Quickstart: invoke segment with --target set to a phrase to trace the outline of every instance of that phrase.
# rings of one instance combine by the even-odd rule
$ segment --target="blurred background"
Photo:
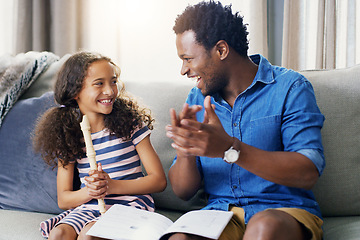
[[[33,51],[50,51],[60,56],[81,50],[96,51],[112,58],[122,69],[121,79],[127,81],[151,81],[155,82],[172,81],[183,81],[185,77],[180,76],[181,61],[177,56],[175,44],[175,35],[172,29],[176,17],[190,4],[197,4],[199,0],[0,0],[0,55],[5,54],[15,55],[22,52]],[[298,70],[344,68],[360,63],[360,1],[356,0],[219,0],[224,5],[232,5],[233,12],[240,12],[248,26],[250,50],[249,54],[259,53],[265,56],[274,64]]]

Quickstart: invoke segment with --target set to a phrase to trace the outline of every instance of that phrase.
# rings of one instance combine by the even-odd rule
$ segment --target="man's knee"
[[[253,237],[253,234],[261,235],[265,234],[269,234],[270,231],[275,229],[276,227],[277,226],[281,224],[268,210],[265,214],[265,212],[260,212],[254,215],[249,221],[247,225],[246,233],[247,235],[251,234]]]
[[[187,239],[185,234],[177,233],[173,234],[167,239],[172,240],[185,240]]]
[[[245,234],[248,238],[244,239],[254,239],[256,235],[256,239],[262,239],[261,235],[262,236],[273,236],[277,239],[304,239],[304,234],[302,226],[297,220],[290,215],[284,212],[275,210],[268,210],[257,213],[253,216],[248,223],[247,228]]]
[[[286,213],[275,210],[266,210],[268,211],[263,211],[256,214],[250,219],[248,226],[253,223],[257,223],[255,224],[260,228],[269,228],[269,226],[272,230],[273,228],[280,227],[287,223],[288,219],[293,217]]]
[[[204,240],[208,238],[204,238],[199,236],[188,234],[178,233],[176,233],[172,235],[167,239],[170,240]]]

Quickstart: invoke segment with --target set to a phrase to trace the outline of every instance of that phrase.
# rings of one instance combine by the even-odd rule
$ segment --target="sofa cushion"
[[[360,64],[356,66],[344,69],[316,71],[309,71],[301,72],[312,82],[319,107],[326,119],[322,131],[322,135],[326,165],[323,175],[319,179],[314,189],[314,193],[320,205],[323,216],[342,216],[359,215],[360,213],[360,129]]]
[[[345,217],[329,217],[324,219],[324,223],[323,227],[324,231],[324,239],[327,240],[338,240],[342,239],[347,240],[358,240],[360,235],[360,216],[349,216]]]
[[[21,210],[50,213],[58,213],[62,211],[57,207],[56,182],[56,171],[47,166],[39,155],[34,154],[31,141],[31,135],[35,125],[36,119],[48,108],[55,105],[52,93],[48,93],[38,98],[32,98],[18,101],[4,119],[2,127],[0,129],[0,208],[4,209]]]
[[[9,210],[0,210],[0,239],[3,240],[44,240],[39,230],[40,222],[50,218],[55,215],[50,214],[30,212],[17,211]]]

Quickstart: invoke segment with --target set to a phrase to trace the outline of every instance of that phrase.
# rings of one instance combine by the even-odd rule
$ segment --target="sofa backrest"
[[[301,72],[304,76],[308,78],[313,85],[318,105],[321,111],[325,116],[324,126],[322,130],[322,135],[326,165],[323,175],[319,179],[313,190],[324,217],[333,216],[339,216],[360,215],[360,64],[356,66],[344,69],[307,71]]]

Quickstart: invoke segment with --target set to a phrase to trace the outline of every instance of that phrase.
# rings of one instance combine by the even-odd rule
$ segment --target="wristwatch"
[[[239,157],[240,153],[240,150],[237,150],[232,147],[234,146],[232,146],[226,151],[225,151],[223,160],[226,162],[231,164],[237,161]]]

